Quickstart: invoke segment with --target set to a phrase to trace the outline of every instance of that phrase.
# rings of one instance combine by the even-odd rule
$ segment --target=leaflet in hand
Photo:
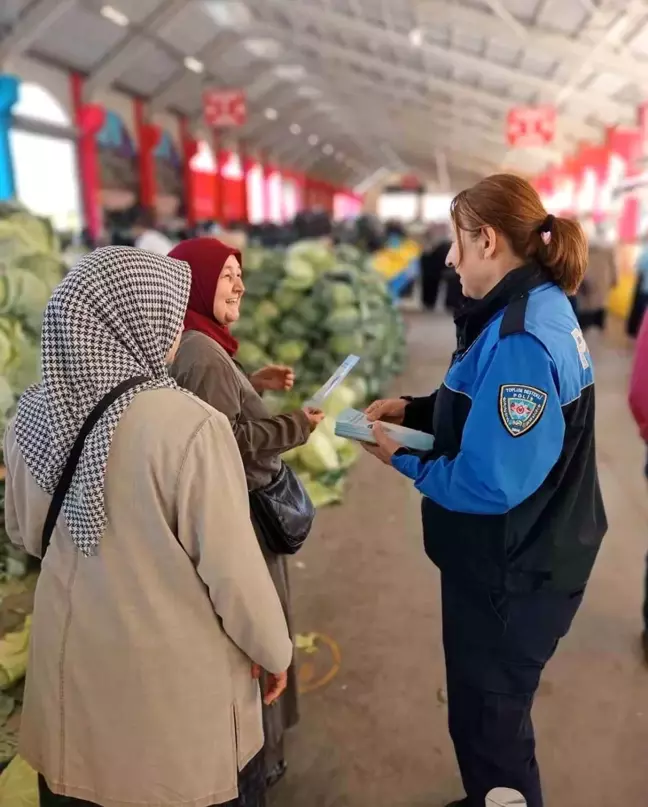
[[[353,409],[346,409],[338,417],[335,424],[335,434],[340,437],[366,443],[377,444],[371,428],[372,424],[363,412]],[[434,443],[434,437],[426,433],[389,423],[382,423],[389,436],[404,447],[416,450],[427,451],[432,450]]]
[[[305,404],[306,406],[321,409],[324,401],[333,391],[348,375],[360,360],[358,356],[351,354],[344,361],[336,370],[333,374],[325,383]]]

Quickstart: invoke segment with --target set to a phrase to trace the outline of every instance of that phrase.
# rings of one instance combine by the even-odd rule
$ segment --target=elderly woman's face
[[[240,315],[240,305],[245,289],[242,278],[242,268],[236,257],[232,255],[226,260],[218,282],[214,298],[213,311],[216,321],[223,325],[228,326],[236,322]]]

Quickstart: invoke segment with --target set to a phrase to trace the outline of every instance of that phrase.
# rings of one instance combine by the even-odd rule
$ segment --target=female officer
[[[456,268],[469,303],[458,317],[458,347],[443,384],[430,397],[377,401],[368,408],[369,419],[397,422],[435,435],[435,448],[426,455],[401,449],[378,423],[373,428],[379,446],[367,449],[413,481],[423,496],[424,541],[427,554],[441,570],[444,644],[448,684],[449,725],[467,797],[455,806],[482,807],[489,789],[506,786],[522,792],[529,807],[542,807],[542,798],[530,712],[542,670],[572,623],[607,525],[597,474],[594,439],[594,384],[591,358],[567,296],[576,293],[586,267],[587,243],[578,223],[547,215],[535,190],[519,176],[495,175],[458,194],[451,206],[455,237],[446,262]]]

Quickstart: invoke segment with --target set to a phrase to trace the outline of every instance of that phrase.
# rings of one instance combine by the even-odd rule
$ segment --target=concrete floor
[[[345,504],[320,514],[315,532],[292,566],[293,598],[297,629],[303,634],[318,633],[314,652],[299,651],[303,688],[301,725],[291,734],[288,750],[289,774],[272,794],[272,807],[436,807],[463,794],[446,728],[438,573],[422,553],[418,496],[406,479],[364,456],[351,477]],[[621,340],[591,338],[590,346],[596,362],[599,466],[611,526],[582,607],[572,629],[545,673],[534,712],[547,807],[637,807],[648,804],[648,670],[642,666],[638,643],[644,557],[648,548],[648,499],[642,474],[644,452],[625,406],[630,353]],[[410,368],[394,392],[421,394],[434,388],[443,375],[454,342],[452,325],[444,316],[412,315],[410,319]]]

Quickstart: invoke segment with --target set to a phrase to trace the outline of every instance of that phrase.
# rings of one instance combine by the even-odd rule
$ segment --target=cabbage
[[[237,356],[238,361],[245,367],[248,372],[252,372],[260,369],[271,362],[267,354],[253,342],[245,341],[241,341],[239,345]]]
[[[7,420],[11,415],[16,401],[26,387],[38,381],[40,376],[40,332],[44,309],[53,290],[63,277],[66,267],[60,252],[58,241],[48,221],[35,217],[15,203],[0,203],[0,431],[4,430]],[[4,484],[0,478],[0,577],[8,573],[7,556],[9,542],[4,530],[4,518],[2,510],[4,498]],[[15,568],[24,568],[26,564],[18,563]],[[0,448],[0,465],[3,460]]]
[[[253,314],[253,318],[255,322],[265,324],[271,323],[280,315],[280,311],[277,305],[270,300],[262,300],[256,307]]]
[[[307,443],[299,449],[298,457],[300,462],[308,472],[319,474],[326,472],[335,471],[339,469],[339,462],[337,452],[330,438],[322,431],[317,429],[310,437]]]
[[[328,503],[340,500],[344,476],[358,454],[357,446],[334,435],[334,417],[349,406],[360,408],[370,399],[383,395],[392,377],[402,369],[405,352],[404,328],[401,315],[395,307],[382,278],[373,268],[366,254],[348,246],[332,249],[321,241],[301,241],[286,249],[263,250],[257,248],[246,250],[242,264],[250,269],[245,281],[249,294],[241,321],[234,328],[241,345],[238,358],[250,372],[269,362],[291,365],[296,373],[295,389],[288,393],[266,393],[264,398],[271,413],[294,412],[310,399],[346,356],[352,353],[362,357],[362,361],[324,403],[327,418],[311,437],[307,445],[284,454],[284,459],[314,488],[313,501]]]
[[[343,411],[348,408],[353,408],[358,403],[358,399],[352,388],[343,383],[338,386],[326,399],[323,405],[323,409],[326,414],[336,418]]]
[[[351,306],[347,306],[334,309],[329,315],[326,320],[326,326],[329,331],[333,333],[352,333],[359,327],[361,320],[360,312],[357,307]]]
[[[363,342],[362,335],[357,332],[350,334],[338,334],[330,338],[328,345],[331,351],[336,357],[343,358],[351,354],[361,354],[363,351]]]
[[[298,256],[292,256],[287,258],[285,267],[286,277],[283,283],[284,288],[296,291],[307,290],[313,286],[317,278],[315,270],[310,262]]]
[[[274,346],[273,354],[277,361],[281,364],[292,366],[302,358],[307,348],[307,342],[294,339],[289,341],[283,341]]]

